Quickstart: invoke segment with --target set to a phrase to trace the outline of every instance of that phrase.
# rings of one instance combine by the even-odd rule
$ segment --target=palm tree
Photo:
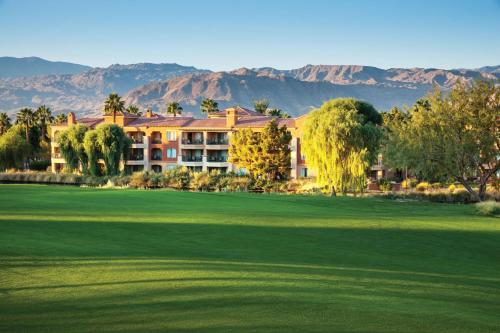
[[[254,100],[254,107],[255,111],[261,113],[261,114],[265,114],[265,113],[268,108],[270,103],[269,102],[267,99],[263,99],[259,100]]]
[[[181,114],[183,109],[178,102],[172,102],[167,105],[167,114],[173,114],[173,115],[175,118],[177,114]]]
[[[126,109],[126,110],[128,113],[140,116],[142,115],[142,113],[136,105],[132,105],[131,103]]]
[[[116,113],[119,112],[123,112],[125,109],[124,105],[124,101],[120,99],[122,98],[116,93],[111,93],[106,100],[104,106],[104,114],[107,115],[113,114],[113,121],[115,124],[116,120]]]
[[[58,114],[55,118],[54,120],[54,124],[59,124],[67,121],[67,115],[65,114]]]
[[[202,113],[206,113],[207,115],[214,112],[218,112],[219,111],[218,107],[218,103],[212,99],[208,98],[202,101],[200,108]]]
[[[0,136],[4,134],[11,126],[10,118],[8,117],[7,113],[0,113]]]
[[[29,143],[30,142],[29,137],[29,133],[30,129],[34,126],[35,122],[35,115],[32,109],[28,108],[23,108],[17,113],[16,124],[20,125],[24,128],[26,137],[26,141]]]
[[[54,118],[52,115],[50,108],[49,108],[44,105],[41,105],[35,112],[35,120],[38,125],[41,129],[41,137],[43,141],[46,137],[47,129],[47,125],[51,124],[54,120]]]

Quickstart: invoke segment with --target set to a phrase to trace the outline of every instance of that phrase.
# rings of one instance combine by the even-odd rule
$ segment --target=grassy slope
[[[499,219],[474,216],[472,206],[407,203],[369,199],[307,197],[241,194],[185,193],[163,191],[101,190],[46,186],[2,185],[0,189],[0,331],[94,332],[98,331],[245,332],[495,332],[500,330],[500,225]]]

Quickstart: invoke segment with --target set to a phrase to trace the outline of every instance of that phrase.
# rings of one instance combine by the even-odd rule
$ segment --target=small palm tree
[[[111,93],[106,100],[104,106],[104,114],[107,115],[113,114],[113,121],[115,124],[116,120],[116,113],[119,112],[123,112],[125,109],[124,105],[124,101],[121,98],[117,93]]]
[[[11,122],[9,117],[8,117],[7,113],[0,113],[0,136],[4,134],[11,126]]]
[[[259,100],[254,100],[254,110],[262,114],[266,114],[265,113],[268,108],[270,103],[269,102],[267,99],[263,99]]]
[[[26,140],[28,143],[30,142],[29,137],[29,133],[30,129],[34,126],[35,122],[35,115],[32,109],[28,108],[23,108],[17,113],[16,124],[20,125],[24,128],[25,132]]]
[[[208,98],[202,101],[200,108],[202,113],[208,114],[212,113],[217,112],[219,111],[218,107],[218,103],[212,99]]]
[[[167,114],[173,114],[173,115],[175,118],[177,114],[181,114],[183,110],[183,109],[178,102],[172,102],[167,105]]]
[[[40,127],[41,131],[41,136],[42,140],[46,140],[47,126],[50,124],[54,121],[54,117],[52,115],[50,108],[49,108],[44,105],[41,105],[35,112],[35,120],[38,126]]]
[[[142,115],[142,113],[136,105],[130,105],[125,109],[128,113],[140,116]]]
[[[53,123],[55,124],[59,124],[67,121],[67,115],[65,114],[58,114],[55,118]]]

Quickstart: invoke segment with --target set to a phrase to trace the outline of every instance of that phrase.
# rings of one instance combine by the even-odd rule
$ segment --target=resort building
[[[77,119],[72,111],[68,114],[67,122],[52,126],[51,131],[51,166],[53,172],[59,172],[64,168],[65,160],[61,155],[56,140],[59,133],[74,124],[83,124],[93,129],[101,123],[108,123],[120,125],[132,141],[128,159],[124,163],[124,168],[127,173],[145,170],[152,170],[156,172],[161,172],[177,166],[185,166],[195,171],[205,171],[218,170],[222,172],[238,171],[236,166],[228,162],[229,146],[231,137],[235,131],[247,128],[257,131],[262,130],[270,120],[277,119],[279,127],[285,125],[292,135],[291,148],[291,178],[297,178],[314,176],[307,167],[305,157],[301,152],[300,129],[307,115],[296,118],[283,119],[265,115],[240,107],[232,107],[219,112],[209,114],[208,119],[197,119],[193,117],[180,117],[164,116],[148,111],[142,117],[124,112],[98,117],[88,117]],[[383,167],[378,163],[372,169],[372,176],[382,177],[384,173]]]

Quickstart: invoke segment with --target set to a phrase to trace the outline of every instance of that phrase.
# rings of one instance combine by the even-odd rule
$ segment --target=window
[[[308,176],[308,169],[306,168],[301,168],[300,173],[300,177],[305,178],[309,177]]]
[[[167,158],[175,158],[177,157],[176,153],[176,149],[174,148],[171,148],[167,149]]]
[[[167,131],[167,140],[170,141],[176,141],[177,139],[176,135],[176,131]]]

